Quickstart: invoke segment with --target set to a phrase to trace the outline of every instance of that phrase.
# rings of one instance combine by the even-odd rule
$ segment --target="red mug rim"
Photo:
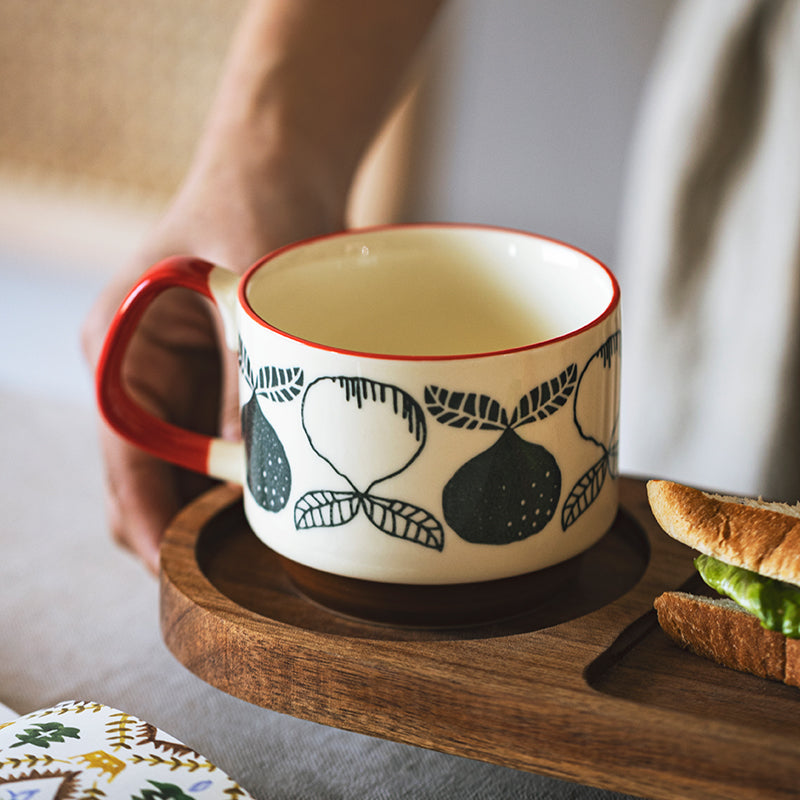
[[[260,259],[247,270],[239,284],[238,295],[239,302],[249,317],[259,325],[285,338],[310,347],[328,352],[370,359],[398,361],[452,361],[491,357],[524,352],[548,346],[577,336],[601,323],[615,311],[620,301],[620,287],[612,271],[600,260],[584,250],[554,238],[513,228],[473,223],[405,223],[373,226],[337,231],[294,242],[276,249]],[[605,273],[611,284],[612,296],[606,308],[583,326],[554,337],[511,348],[473,353],[412,355],[402,354],[375,353],[336,347],[294,335],[274,326],[255,312],[247,297],[247,286],[252,277],[266,264],[287,252],[315,243],[327,240],[389,231],[426,230],[447,230],[482,231],[517,235],[556,245],[578,254],[592,261]]]

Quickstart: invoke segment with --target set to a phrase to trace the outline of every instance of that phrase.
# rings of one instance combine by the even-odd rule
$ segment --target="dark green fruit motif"
[[[524,440],[516,431],[522,427],[541,422],[564,407],[574,390],[577,378],[577,365],[571,363],[557,375],[537,385],[521,398],[511,412],[489,395],[452,390],[434,385],[426,386],[425,397],[427,409],[439,423],[468,432],[474,430],[502,432],[499,439],[489,448],[460,467],[445,486],[442,497],[445,520],[458,535],[471,543],[506,544],[525,539],[543,529],[555,514],[561,491],[561,472],[553,455],[543,446]]]
[[[505,430],[496,443],[461,467],[446,485],[443,494],[444,515],[447,522],[463,538],[471,543],[506,544],[524,539],[540,531],[552,518],[558,505],[561,489],[561,474],[555,459],[544,447],[524,440],[510,428]]]
[[[277,512],[283,509],[288,502],[291,488],[291,471],[284,448],[273,428],[261,410],[256,393],[242,408],[241,423],[246,452],[247,470],[247,485],[257,503],[268,511]]]
[[[251,392],[251,396],[241,409],[241,427],[245,445],[247,469],[246,481],[249,489],[259,506],[271,512],[281,511],[289,501],[292,479],[290,466],[283,446],[276,432],[263,414],[258,397],[269,403],[290,403],[301,394],[304,383],[304,371],[298,367],[287,367],[265,366],[255,369],[240,338],[239,345],[239,364],[240,372]]]

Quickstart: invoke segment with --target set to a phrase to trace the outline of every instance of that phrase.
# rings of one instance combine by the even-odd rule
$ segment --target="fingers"
[[[109,527],[115,541],[138,556],[153,574],[157,574],[159,562],[159,544],[164,527],[176,511],[177,503],[173,481],[167,466],[119,438],[101,422],[100,442],[106,473],[106,508]],[[99,296],[84,321],[81,332],[81,343],[85,358],[92,368],[96,366],[103,344],[106,330],[125,291],[122,285],[111,284]]]
[[[159,544],[163,527],[175,511],[176,501],[169,472],[164,465],[123,441],[101,423],[99,437],[105,469],[106,491],[105,495],[107,518],[111,533],[115,541],[138,556],[152,574],[157,574],[159,563]],[[124,292],[121,287],[110,285],[98,297],[84,321],[81,331],[81,345],[87,363],[94,369],[99,359],[107,327]]]
[[[123,441],[104,426],[101,431],[100,437],[106,468],[107,498],[107,512],[112,535],[116,541],[139,557],[154,575],[158,574],[159,564],[159,548],[163,533],[180,506],[174,471],[170,466]]]
[[[102,423],[99,435],[105,470],[107,519],[114,540],[140,558],[150,572],[157,575],[159,563],[159,544],[164,525],[175,512],[176,500],[169,471],[166,466],[120,439]],[[93,369],[98,362],[107,328],[116,308],[124,293],[121,288],[110,284],[97,299],[84,321],[81,331],[81,344],[86,361]]]
[[[90,311],[81,332],[84,355],[93,368],[97,364],[109,326],[122,300],[147,267],[174,253],[191,253],[239,271],[276,246],[342,226],[338,215],[334,221],[324,203],[295,184],[270,171],[269,177],[249,170],[247,159],[214,159],[192,171],[151,237],[127,267],[116,275]],[[149,412],[182,428],[232,440],[240,438],[237,356],[224,347],[220,319],[199,296],[172,289],[156,299],[139,322],[126,352],[122,378],[129,395]],[[157,572],[159,543],[173,516],[195,496],[209,487],[208,479],[165,464],[118,438],[110,429],[103,427],[101,441],[107,476],[107,505],[113,538],[139,556],[152,572]]]
[[[216,434],[219,409],[219,356],[204,303],[192,295],[177,292],[150,307],[141,322],[137,334],[129,344],[124,363],[123,380],[130,397],[149,413],[188,429]],[[112,534],[116,541],[140,557],[152,572],[157,573],[159,565],[159,544],[170,521],[180,508],[209,487],[208,479],[191,475],[151,456],[120,438],[107,427],[103,425],[100,438],[106,470],[108,519]],[[82,332],[82,343],[87,360],[93,364],[97,362],[110,317],[116,309],[120,293],[113,289],[104,292],[87,319]]]

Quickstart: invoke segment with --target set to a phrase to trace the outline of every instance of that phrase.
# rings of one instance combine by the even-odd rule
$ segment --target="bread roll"
[[[727,667],[800,687],[800,640],[790,639],[780,633],[763,628],[757,618],[727,598],[714,599],[681,592],[666,592],[659,596],[654,603],[660,625],[667,635],[681,646]]]
[[[800,507],[783,504],[714,495],[676,483],[661,480],[648,482],[647,489],[650,506],[657,521],[670,536],[707,555],[781,581],[800,584]]]

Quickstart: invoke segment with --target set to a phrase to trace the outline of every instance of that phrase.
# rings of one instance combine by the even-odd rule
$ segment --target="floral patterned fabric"
[[[235,782],[198,753],[152,725],[125,713],[94,702],[65,702],[51,708],[34,712],[0,726],[0,800],[110,800],[114,798],[130,798],[134,800],[249,800],[250,795]]]

